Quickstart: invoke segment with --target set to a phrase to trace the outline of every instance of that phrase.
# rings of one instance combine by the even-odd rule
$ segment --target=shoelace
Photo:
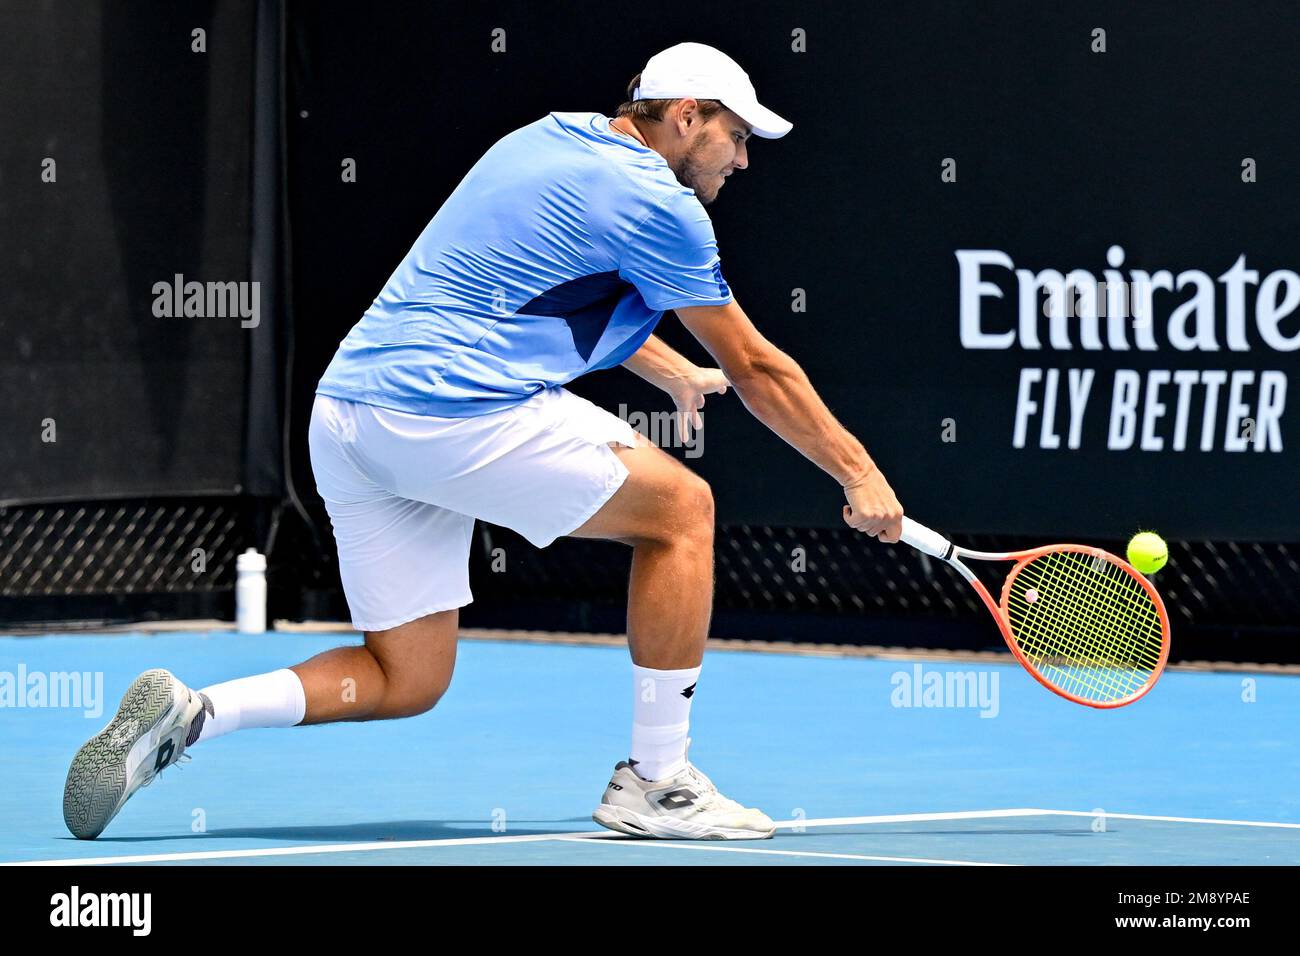
[[[179,768],[182,764],[190,762],[193,758],[187,753],[182,753],[179,758],[166,766],[149,777],[149,779],[142,785],[145,787],[151,786],[154,781],[161,775],[162,771],[170,767],[174,766]]]
[[[711,780],[701,771],[692,764],[688,763],[686,773],[697,785],[699,801],[699,805],[706,806],[711,809],[722,809],[732,811],[741,811],[745,809],[741,804],[721,794]]]

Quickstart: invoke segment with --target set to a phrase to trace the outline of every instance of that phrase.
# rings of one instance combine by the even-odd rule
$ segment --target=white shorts
[[[636,434],[628,423],[569,391],[555,386],[511,408],[467,419],[420,416],[321,395],[316,396],[309,431],[310,457],[318,489],[330,515],[339,555],[341,577],[355,628],[364,631],[384,630],[435,612],[470,604],[468,564],[475,518],[510,528],[540,548],[580,527],[614,494],[629,473],[609,444],[636,447]]]

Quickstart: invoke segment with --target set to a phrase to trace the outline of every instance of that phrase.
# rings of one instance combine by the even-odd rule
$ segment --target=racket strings
[[[1006,600],[1007,621],[1024,656],[1044,677],[1069,694],[1097,702],[1115,701],[1130,696],[1147,683],[1159,666],[1164,640],[1163,621],[1151,596],[1124,568],[1088,552],[1052,551],[1029,561],[1012,580]]]
[[[1124,623],[1115,603],[1114,572],[1105,575],[1110,586],[1097,585],[1105,566],[1091,568],[1093,575],[1078,575],[1078,568],[1058,560],[1042,564],[1042,574],[1034,576],[1044,596],[1052,598],[1054,622],[1045,614],[1026,619],[1020,630],[1028,653],[1044,674],[1078,696],[1096,700],[1113,700],[1126,696],[1142,686],[1158,660],[1158,654],[1133,653],[1122,642]],[[1067,600],[1064,585],[1073,573],[1077,579],[1077,597],[1093,603],[1090,612],[1085,614],[1080,603]],[[1120,595],[1121,606],[1127,595]]]
[[[1076,607],[1062,606],[1068,625],[1061,630],[1061,647],[1055,658],[1044,658],[1038,662],[1041,668],[1059,684],[1079,696],[1095,700],[1116,700],[1133,693],[1146,681],[1145,672],[1125,665],[1143,663],[1128,660],[1116,636],[1122,624],[1117,618],[1106,598],[1092,582],[1084,579],[1084,599],[1093,602],[1089,607],[1095,620],[1085,620]],[[1051,593],[1062,591],[1062,577],[1070,572],[1064,562],[1057,562],[1047,567],[1042,582]],[[1125,573],[1102,559],[1103,566]]]
[[[1099,575],[1081,579],[1090,606],[1103,628],[1095,633],[1095,638],[1103,652],[1104,663],[1112,664],[1125,661],[1131,649],[1120,645],[1124,621],[1114,611],[1113,595],[1114,587],[1102,589],[1096,586]],[[1090,567],[1104,576],[1104,580],[1111,585],[1120,580],[1126,583],[1132,583],[1128,575],[1120,568],[1102,559],[1093,557],[1089,562]],[[1049,569],[1048,584],[1054,589],[1059,586],[1060,579],[1067,565],[1063,562],[1057,562]],[[1153,668],[1158,661],[1158,652],[1148,661]],[[1087,645],[1077,646],[1077,642],[1074,650],[1081,651],[1087,649]],[[1143,663],[1140,648],[1136,663]],[[1140,591],[1144,599],[1146,591]],[[1085,622],[1075,620],[1079,625]]]
[[[1126,693],[1141,686],[1147,675],[1158,663],[1158,649],[1126,646],[1122,639],[1131,630],[1141,634],[1141,621],[1124,621],[1123,608],[1131,603],[1134,592],[1124,593],[1124,585],[1132,581],[1123,570],[1106,562],[1098,564],[1089,562],[1085,565],[1092,574],[1077,576],[1082,599],[1090,602],[1092,620],[1085,620],[1077,605],[1063,604],[1066,641],[1063,650],[1072,657],[1063,658],[1076,669],[1064,669],[1057,660],[1047,662],[1065,680],[1084,685],[1094,696],[1109,697]],[[1061,593],[1063,580],[1078,568],[1059,559],[1047,566],[1042,583],[1053,593]],[[1137,628],[1129,629],[1126,625],[1136,622]],[[1158,615],[1153,613],[1158,628]]]

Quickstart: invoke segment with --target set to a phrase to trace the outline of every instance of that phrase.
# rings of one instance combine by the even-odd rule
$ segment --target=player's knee
[[[711,489],[707,482],[692,472],[684,470],[684,474],[675,493],[672,507],[678,540],[708,548],[712,548],[715,516],[714,501]]]
[[[417,681],[407,680],[396,682],[390,681],[386,690],[382,708],[383,716],[391,718],[400,718],[416,716],[432,710],[445,694],[450,684],[451,673],[434,675]]]
[[[405,690],[385,698],[384,714],[389,717],[400,718],[417,716],[433,709],[445,693],[445,688],[436,690],[430,689]]]

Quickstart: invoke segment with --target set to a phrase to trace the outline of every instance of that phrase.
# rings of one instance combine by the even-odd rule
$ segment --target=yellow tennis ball
[[[1141,532],[1131,539],[1127,547],[1127,557],[1129,562],[1135,569],[1144,574],[1154,574],[1164,567],[1168,558],[1168,550],[1165,541],[1155,532]]]

